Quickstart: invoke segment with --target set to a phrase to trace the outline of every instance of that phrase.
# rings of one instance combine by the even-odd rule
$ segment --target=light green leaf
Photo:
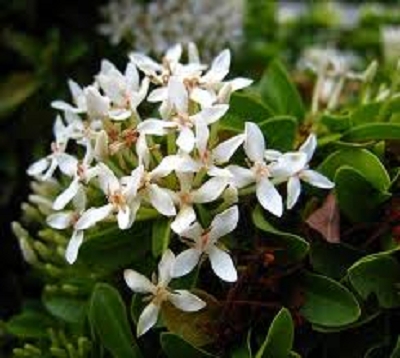
[[[336,195],[339,207],[344,214],[351,220],[354,222],[367,222],[373,219],[378,211],[382,203],[390,197],[390,193],[384,193],[379,191],[358,171],[348,166],[343,166],[337,170],[335,178],[336,188],[335,186]]]
[[[163,254],[166,249],[168,248],[170,241],[171,230],[170,226],[171,222],[171,219],[164,218],[160,218],[153,221],[152,230],[152,252],[154,257],[157,257]]]
[[[304,106],[298,91],[292,82],[287,72],[283,66],[279,61],[275,60],[270,65],[260,81],[259,85],[259,89],[263,102],[270,107],[275,115],[292,115],[300,121],[302,121],[305,114]]]
[[[102,343],[109,352],[116,358],[138,358],[142,356],[135,340],[131,332],[127,318],[127,314],[125,306],[117,290],[105,283],[98,283],[95,287],[92,295],[89,312],[89,320],[92,327],[99,337]]]
[[[358,141],[383,140],[400,140],[400,123],[367,123],[351,128],[349,131],[345,132],[342,138],[343,141],[357,142]]]
[[[271,324],[266,338],[256,355],[255,358],[288,358],[292,348],[294,339],[294,327],[292,319],[290,312],[286,308],[282,308],[278,313],[273,320]]]
[[[339,115],[327,114],[323,114],[320,120],[320,122],[326,126],[329,130],[331,132],[342,132],[348,130],[351,126],[351,121],[349,115]]]
[[[174,334],[170,333],[161,333],[161,345],[165,354],[166,354],[168,358],[188,357],[189,358],[203,358],[216,357],[201,349],[195,347],[180,337]]]
[[[372,293],[377,297],[379,304],[382,308],[391,308],[400,306],[400,297],[398,285],[400,281],[400,264],[395,258],[386,253],[382,253],[378,254],[375,254],[364,257],[355,263],[348,271],[348,276],[351,284],[362,297],[366,300]]]
[[[297,128],[297,122],[294,117],[286,116],[277,116],[269,119],[260,123],[259,126],[265,137],[267,142],[267,147],[282,151],[289,151],[293,150],[294,144],[296,138]]]
[[[367,150],[355,148],[343,148],[329,155],[322,163],[317,170],[328,177],[332,180],[335,178],[336,171],[343,166],[350,166],[358,171],[377,189],[382,192],[387,192],[390,186],[390,178],[385,168],[376,156]]]
[[[253,212],[252,217],[253,222],[257,228],[272,235],[267,238],[272,243],[276,244],[283,248],[284,253],[287,257],[287,261],[299,261],[303,259],[307,254],[309,250],[309,244],[301,237],[297,235],[281,231],[273,227],[265,218],[265,213],[259,204]]]
[[[329,327],[338,327],[347,325],[356,321],[361,316],[361,311],[358,302],[352,293],[345,287],[339,283],[331,279],[324,276],[310,273],[306,273],[301,278],[301,285],[304,292],[304,304],[299,312],[311,323]]]

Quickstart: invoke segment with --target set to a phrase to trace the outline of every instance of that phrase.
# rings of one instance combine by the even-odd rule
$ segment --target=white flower
[[[205,307],[207,304],[198,297],[186,290],[172,290],[167,287],[171,279],[171,270],[175,260],[175,256],[170,250],[166,250],[158,266],[158,282],[154,283],[141,274],[133,270],[128,269],[124,271],[125,282],[132,291],[139,293],[150,294],[147,298],[150,302],[145,308],[139,318],[137,326],[137,336],[141,336],[156,324],[160,309],[163,302],[168,301],[181,310],[187,312],[195,312]]]
[[[233,175],[232,184],[238,188],[242,188],[251,184],[256,183],[256,196],[262,207],[277,216],[281,216],[283,212],[283,204],[281,196],[275,187],[271,180],[275,176],[274,163],[269,163],[264,159],[265,149],[265,141],[262,133],[258,126],[254,123],[246,122],[245,127],[245,134],[246,138],[244,144],[244,150],[248,158],[252,163],[252,167],[248,169],[233,165],[227,166]]]
[[[134,63],[128,63],[124,75],[110,62],[103,59],[100,72],[97,76],[97,81],[107,97],[111,102],[111,107],[108,113],[111,119],[116,120],[124,120],[135,114],[138,106],[144,99],[146,97],[149,86],[149,79],[145,77],[141,84],[140,83],[138,72]]]
[[[69,78],[68,83],[71,93],[74,106],[64,101],[58,100],[52,102],[51,105],[53,108],[58,109],[64,111],[76,113],[82,113],[87,111],[86,98],[83,89],[76,82]]]
[[[62,172],[68,176],[72,176],[76,167],[77,159],[73,156],[65,152],[70,136],[70,131],[68,127],[64,125],[60,116],[57,116],[53,129],[55,140],[51,145],[52,153],[45,157],[33,163],[27,170],[28,175],[30,175],[42,180],[47,180],[51,179],[56,169],[59,167]]]
[[[238,206],[234,206],[217,215],[212,222],[209,229],[203,229],[198,222],[195,223],[181,233],[181,236],[190,240],[189,244],[191,248],[184,251],[177,256],[172,272],[173,277],[179,277],[187,274],[192,271],[199,262],[202,256],[205,255],[209,257],[212,269],[218,277],[227,282],[233,282],[237,280],[237,273],[231,257],[223,250],[217,246],[218,239],[233,231],[236,227],[239,219]]]
[[[301,189],[301,185],[300,181],[302,180],[316,187],[320,188],[329,189],[334,187],[334,184],[327,178],[321,174],[315,171],[310,169],[308,164],[310,161],[316,148],[317,144],[316,136],[314,134],[310,134],[306,141],[301,146],[298,153],[289,153],[283,154],[281,158],[278,159],[277,165],[288,169],[286,174],[281,173],[277,173],[276,176],[279,182],[283,176],[283,180],[287,181],[287,201],[286,205],[288,209],[291,209],[296,203],[300,195]],[[291,163],[289,163],[289,156],[291,159]]]
[[[84,237],[84,231],[77,227],[77,223],[85,210],[86,204],[86,195],[82,187],[78,189],[73,201],[75,209],[76,210],[60,212],[52,214],[47,217],[47,222],[49,226],[55,229],[62,230],[72,227],[73,228],[73,232],[65,252],[65,257],[68,263],[72,264],[76,261],[78,254],[79,249],[83,241]]]
[[[199,203],[208,203],[216,200],[221,195],[228,183],[228,178],[216,177],[210,179],[197,189],[192,189],[193,181],[193,173],[176,173],[180,183],[180,191],[170,193],[179,207],[179,211],[175,219],[171,224],[171,229],[178,234],[182,232],[186,229],[196,220],[196,215],[192,204]]]

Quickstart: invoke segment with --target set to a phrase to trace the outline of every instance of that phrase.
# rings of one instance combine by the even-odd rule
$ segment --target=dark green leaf
[[[275,317],[272,322],[269,328],[268,334],[265,340],[254,358],[288,358],[290,352],[293,345],[294,337],[294,327],[291,315],[289,311],[285,308],[282,308]]]
[[[354,264],[348,271],[348,276],[351,284],[362,297],[366,299],[372,294],[376,295],[379,303],[382,308],[391,308],[400,306],[400,297],[398,285],[400,281],[400,265],[398,261],[388,254],[381,253],[364,257]]]
[[[358,171],[377,189],[382,192],[387,192],[390,186],[390,178],[385,168],[376,156],[367,150],[354,148],[344,148],[346,149],[341,149],[329,155],[319,167],[318,170],[319,171],[333,180],[338,169],[343,166],[350,166]]]
[[[345,132],[342,138],[343,141],[357,142],[358,141],[383,140],[400,140],[400,123],[367,123],[351,128],[349,131]]]
[[[277,116],[269,119],[259,124],[260,128],[264,135],[267,141],[268,148],[272,148],[281,151],[288,151],[293,150],[294,144],[296,138],[297,128],[297,122],[294,117],[286,116]]]
[[[81,298],[65,295],[61,293],[45,293],[42,300],[44,305],[49,312],[53,315],[67,322],[74,323],[82,323],[84,319],[86,314],[87,304],[86,300]]]
[[[200,358],[215,357],[205,351],[195,347],[180,337],[174,334],[170,333],[162,333],[161,336],[161,343],[164,353],[170,358],[186,357],[191,358]]]
[[[89,314],[89,320],[94,330],[100,338],[103,345],[112,353],[113,357],[119,358],[139,358],[141,355],[139,348],[131,332],[127,318],[126,308],[117,290],[108,284],[98,283],[95,287],[91,300]]]
[[[152,252],[154,257],[158,257],[158,256],[162,255],[169,245],[171,232],[170,224],[172,219],[160,218],[153,221],[152,230]]]
[[[378,211],[382,203],[390,197],[390,193],[383,193],[377,190],[359,171],[347,166],[343,166],[336,172],[335,181],[336,186],[335,188],[338,204],[342,212],[345,213],[348,218],[354,222],[367,222],[373,219]]]
[[[32,310],[28,310],[24,311],[18,315],[12,317],[6,324],[6,328],[9,333],[18,337],[25,338],[39,338],[44,337],[48,335],[47,329],[54,326],[54,320],[48,315],[44,313]]]
[[[381,103],[375,102],[377,103],[369,103],[365,105],[356,108],[351,114],[351,121],[353,125],[366,124],[364,123],[376,122],[378,119],[379,112],[381,108]]]
[[[351,125],[351,121],[349,115],[341,115],[323,114],[320,120],[322,124],[323,124],[328,128],[330,132],[342,132],[347,130],[350,129]]]
[[[266,221],[263,209],[258,205],[253,212],[252,217],[253,222],[257,228],[270,234],[273,236],[268,236],[267,240],[284,248],[285,253],[287,256],[288,261],[299,261],[303,259],[307,254],[309,249],[309,245],[304,239],[297,235],[281,231],[275,228],[267,221]]]
[[[301,98],[284,67],[279,61],[275,60],[271,64],[259,83],[259,90],[263,101],[270,107],[271,107],[275,115],[292,115],[300,121],[302,121],[305,114],[304,106]]]
[[[361,311],[358,302],[350,291],[345,287],[339,283],[327,277],[310,273],[306,273],[301,278],[301,285],[305,295],[304,304],[299,312],[311,323],[331,327],[338,327],[347,325],[354,322],[360,317]]]
[[[397,340],[396,346],[394,348],[391,354],[390,358],[400,358],[400,335]]]

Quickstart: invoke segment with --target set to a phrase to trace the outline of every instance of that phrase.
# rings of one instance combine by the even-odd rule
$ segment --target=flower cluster
[[[184,43],[195,42],[201,47],[203,56],[209,58],[226,46],[234,49],[241,43],[243,35],[243,0],[217,1],[207,0],[203,1],[191,0],[165,0],[161,1],[153,0],[145,4],[130,0],[113,0],[101,10],[107,22],[98,27],[101,34],[109,37],[111,43],[115,45],[123,41],[132,42],[136,49],[147,54],[152,53],[160,56],[171,46],[177,42]]]
[[[72,264],[78,257],[79,249],[85,238],[85,231],[104,221],[115,222],[122,231],[131,228],[142,210],[152,210],[171,219],[171,229],[188,248],[176,256],[170,250],[166,250],[159,265],[158,280],[151,281],[133,270],[125,270],[126,284],[135,292],[150,294],[150,302],[139,318],[138,335],[143,334],[155,324],[161,304],[166,301],[185,311],[197,311],[206,303],[188,291],[167,288],[171,279],[186,275],[207,258],[215,274],[224,281],[235,282],[238,276],[233,259],[219,240],[236,229],[239,221],[239,196],[255,194],[257,200],[265,210],[278,217],[284,213],[284,201],[276,186],[286,183],[286,207],[291,210],[298,200],[302,181],[320,188],[332,188],[334,183],[308,166],[316,147],[316,137],[312,133],[297,151],[284,153],[267,148],[264,136],[257,124],[246,121],[244,132],[230,137],[218,130],[220,121],[228,111],[230,98],[233,92],[249,86],[253,82],[245,78],[226,79],[229,72],[231,58],[229,50],[222,51],[209,66],[200,62],[196,45],[190,43],[188,47],[187,63],[181,63],[183,48],[179,44],[169,49],[160,64],[140,53],[132,53],[125,71],[121,72],[111,62],[104,60],[93,84],[83,88],[73,81],[69,81],[73,102],[55,101],[51,105],[60,111],[54,123],[54,141],[51,145],[51,153],[29,166],[28,173],[39,180],[47,181],[53,179],[58,171],[68,178],[68,185],[51,203],[53,211],[47,218],[48,225],[55,229],[71,231],[71,237],[65,253],[66,260]],[[196,211],[196,205],[218,202],[222,202],[209,226],[205,228]],[[143,117],[141,104],[157,103],[157,110]],[[233,155],[243,147],[244,159],[233,160]]]

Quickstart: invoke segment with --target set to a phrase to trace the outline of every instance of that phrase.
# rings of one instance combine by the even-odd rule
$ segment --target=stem
[[[254,194],[256,191],[256,186],[254,185],[247,187],[243,189],[240,189],[238,193],[239,196],[245,196],[250,194]]]
[[[167,134],[167,147],[168,155],[170,155],[175,154],[177,150],[176,147],[176,132],[174,131],[172,131]]]

